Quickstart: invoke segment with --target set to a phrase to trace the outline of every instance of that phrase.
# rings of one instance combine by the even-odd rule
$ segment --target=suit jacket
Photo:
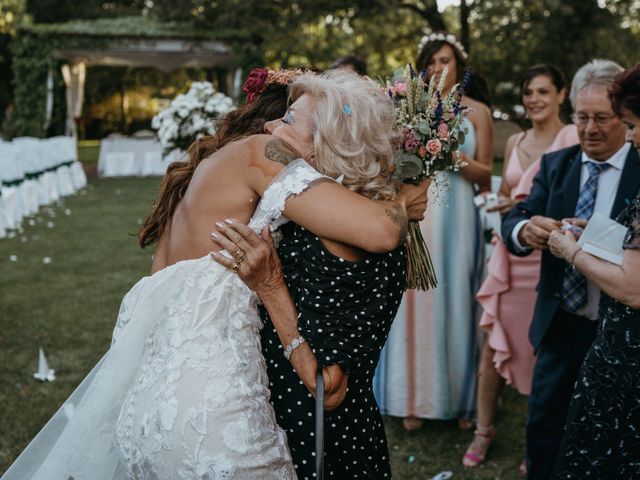
[[[521,221],[539,215],[558,219],[574,217],[579,194],[581,169],[581,147],[578,145],[544,155],[541,160],[541,167],[533,182],[532,188],[528,196],[504,216],[501,229],[502,236],[509,251],[514,255],[525,256],[531,252],[522,253],[517,251],[511,237],[514,227]],[[547,250],[542,253],[540,280],[536,288],[538,294],[534,312],[534,316],[529,332],[529,338],[536,352],[561,303],[561,299],[566,262],[562,259],[555,257]],[[636,149],[632,147],[626,159],[614,203],[610,215],[614,219],[634,197],[640,186],[640,158]]]

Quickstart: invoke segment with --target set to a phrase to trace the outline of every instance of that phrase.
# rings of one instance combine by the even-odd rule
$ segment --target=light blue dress
[[[475,187],[459,173],[449,174],[450,192],[441,193],[441,200],[433,202],[431,190],[426,218],[419,224],[429,249],[437,275],[438,288],[428,291],[407,291],[391,329],[387,343],[382,352],[374,380],[375,395],[383,414],[403,417],[412,416],[431,419],[474,418],[476,407],[476,376],[480,344],[477,322],[478,310],[475,295],[479,284],[484,255],[478,213],[473,202]],[[470,121],[465,120],[468,133],[460,151],[475,159],[476,150],[475,131]]]

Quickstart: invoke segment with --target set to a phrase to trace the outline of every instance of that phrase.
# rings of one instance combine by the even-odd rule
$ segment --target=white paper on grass
[[[38,371],[32,375],[36,378],[41,381],[51,381],[55,380],[55,370],[49,368],[45,355],[41,347],[39,350]]]
[[[596,212],[590,219],[578,242],[578,244],[585,252],[617,265],[622,265],[623,248],[622,248],[627,231],[627,227],[624,226],[604,215]]]

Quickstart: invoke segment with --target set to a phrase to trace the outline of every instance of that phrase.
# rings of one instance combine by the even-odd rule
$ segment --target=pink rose
[[[401,81],[396,81],[394,87],[395,85],[395,91],[399,94],[406,94],[406,83],[405,83]]]
[[[441,151],[442,147],[442,145],[440,141],[436,139],[432,140],[429,140],[426,145],[426,148],[429,154],[433,155],[437,155]]]
[[[423,146],[419,148],[418,154],[421,158],[425,158],[427,154],[427,149]]]
[[[444,140],[448,138],[449,130],[449,126],[445,123],[441,123],[437,128],[437,136],[442,140]]]

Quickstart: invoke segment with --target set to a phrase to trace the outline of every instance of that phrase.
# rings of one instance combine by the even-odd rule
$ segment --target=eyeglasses
[[[586,126],[591,118],[595,123],[599,127],[603,127],[609,124],[613,119],[617,117],[616,115],[609,115],[597,114],[593,116],[585,114],[579,113],[574,113],[571,117],[573,122],[577,125],[582,126]]]

